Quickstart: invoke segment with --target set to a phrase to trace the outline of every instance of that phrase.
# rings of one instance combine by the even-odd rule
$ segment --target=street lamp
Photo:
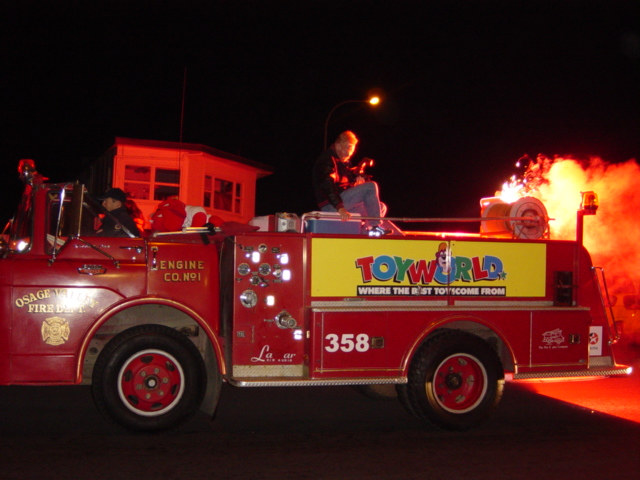
[[[327,145],[327,136],[328,126],[330,118],[336,109],[346,104],[353,103],[368,103],[373,106],[379,105],[381,99],[377,96],[372,96],[365,100],[349,100],[343,101],[337,104],[331,109],[326,118],[324,128],[324,148],[326,151]]]

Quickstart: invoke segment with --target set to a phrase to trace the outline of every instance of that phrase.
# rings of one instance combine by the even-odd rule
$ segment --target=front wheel
[[[125,332],[114,338],[102,352],[94,368],[92,387],[95,403],[102,413],[124,426],[137,431],[155,431],[170,428],[180,423],[196,411],[202,399],[205,385],[204,365],[196,348],[183,334],[159,325],[144,325]]]
[[[404,398],[409,404],[412,413],[441,427],[454,430],[466,430],[486,419],[499,403],[503,388],[503,377],[500,363],[496,355],[487,343],[478,337],[462,332],[450,331],[441,333],[430,339],[418,350],[411,365]]]

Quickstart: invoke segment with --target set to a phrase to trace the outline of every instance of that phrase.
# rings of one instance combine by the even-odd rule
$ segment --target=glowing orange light
[[[598,197],[596,193],[591,191],[586,192],[582,192],[582,197],[581,210],[586,214],[595,214],[596,210],[598,209],[599,203]]]
[[[380,103],[380,99],[378,96],[374,96],[370,98],[368,102],[372,105],[377,105]]]
[[[640,376],[635,373],[628,377],[597,379],[579,382],[535,383],[522,384],[524,387],[541,395],[585,408],[639,423],[640,423]]]

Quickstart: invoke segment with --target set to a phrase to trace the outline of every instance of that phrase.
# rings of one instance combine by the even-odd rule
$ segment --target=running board
[[[587,370],[558,371],[552,372],[539,372],[517,373],[513,374],[513,380],[537,379],[560,378],[570,378],[599,377],[617,376],[628,375],[632,372],[632,366],[622,366],[603,368],[595,368]]]
[[[313,379],[297,379],[289,377],[248,377],[240,378],[236,377],[227,379],[228,383],[234,386],[241,387],[295,387],[318,386],[339,386],[362,385],[397,384],[407,384],[407,377],[401,377],[367,378]]]

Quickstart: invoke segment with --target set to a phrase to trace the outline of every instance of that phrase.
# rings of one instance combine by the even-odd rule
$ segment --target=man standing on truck
[[[313,186],[316,199],[322,212],[338,212],[344,222],[350,218],[350,213],[357,213],[369,217],[380,217],[384,215],[384,208],[379,200],[378,185],[372,181],[366,181],[357,171],[356,167],[351,166],[350,161],[358,142],[356,135],[349,130],[341,133],[330,147],[317,158],[313,170]],[[388,232],[380,226],[380,220],[367,220],[367,224],[370,235],[379,236]]]
[[[127,199],[126,193],[122,190],[118,188],[110,188],[98,199],[102,201],[102,205],[107,212],[97,233],[99,236],[123,236],[136,237],[140,236],[140,232],[125,206]]]

